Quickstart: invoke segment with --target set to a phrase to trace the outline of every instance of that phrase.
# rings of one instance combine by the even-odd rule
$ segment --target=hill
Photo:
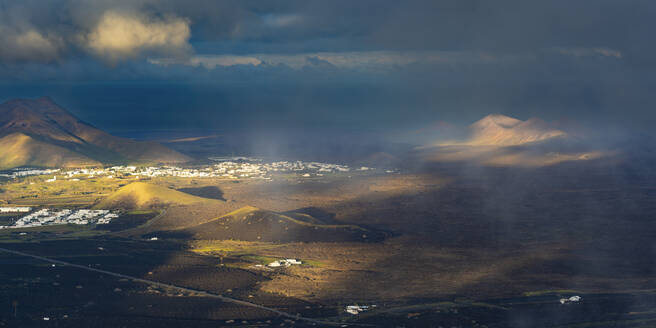
[[[382,233],[373,231],[354,225],[337,224],[324,218],[318,218],[312,215],[310,211],[296,211],[280,213],[264,210],[251,206],[247,206],[205,223],[173,232],[173,234],[186,236],[194,239],[260,241],[273,242],[319,242],[378,241],[385,237]]]
[[[147,209],[155,207],[160,207],[172,205],[185,205],[213,201],[205,198],[195,196],[164,187],[141,182],[135,182],[122,187],[96,205],[95,208],[102,209],[111,209],[115,208],[126,209]]]
[[[0,170],[20,166],[66,166],[97,165],[101,163],[150,163],[157,162],[176,163],[191,160],[186,156],[154,142],[140,142],[124,138],[116,137],[79,120],[47,97],[35,99],[16,99],[0,104]]]
[[[469,145],[483,145],[506,146],[520,145],[530,143],[547,140],[552,138],[565,136],[566,132],[550,128],[544,121],[534,118],[524,121],[498,114],[491,114],[476,122],[470,126],[470,137],[465,143]]]

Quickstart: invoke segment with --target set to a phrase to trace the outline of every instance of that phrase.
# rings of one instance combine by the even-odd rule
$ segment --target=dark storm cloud
[[[495,2],[467,0],[427,1],[247,1],[220,1],[198,0],[191,3],[171,0],[102,1],[58,0],[45,2],[30,0],[26,1],[2,0],[0,5],[4,35],[13,37],[31,31],[39,32],[43,37],[59,38],[69,47],[84,45],[89,34],[103,22],[103,17],[109,13],[136,19],[145,24],[160,23],[165,26],[176,18],[188,23],[192,32],[191,43],[207,44],[227,42],[234,45],[240,42],[254,53],[266,50],[282,53],[289,51],[298,52],[298,45],[308,45],[306,51],[419,50],[517,52],[542,50],[554,47],[607,48],[622,52],[634,52],[651,46],[646,42],[654,26],[652,19],[656,6],[652,1],[617,1],[603,0],[593,2],[504,0]],[[317,49],[323,44],[330,45],[329,49]]]
[[[126,102],[147,109],[146,102],[157,96],[162,99],[148,114],[176,111],[177,99],[187,99],[185,118],[220,124],[227,120],[250,122],[255,118],[280,119],[286,123],[331,122],[336,125],[410,125],[428,121],[449,120],[470,121],[494,111],[525,118],[536,116],[552,119],[572,118],[638,125],[653,121],[654,49],[649,35],[655,28],[656,3],[649,1],[494,1],[257,1],[243,0],[221,1],[200,0],[189,2],[167,0],[111,1],[58,0],[50,1],[0,1],[0,79],[6,86],[0,98],[47,93],[82,107],[80,115],[101,121],[124,122],[116,105],[95,104],[99,99],[88,96],[90,88],[103,88],[109,85],[135,97]],[[153,91],[152,85],[168,85],[166,93]],[[102,111],[85,113],[83,109],[95,107]],[[189,102],[190,97],[206,97]]]

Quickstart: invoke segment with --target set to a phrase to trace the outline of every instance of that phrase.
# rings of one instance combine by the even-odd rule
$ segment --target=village
[[[140,178],[173,177],[194,178],[256,179],[271,180],[274,174],[294,174],[300,178],[321,177],[328,174],[369,171],[375,172],[377,169],[363,166],[354,170],[347,165],[316,162],[292,161],[285,161],[265,162],[259,159],[239,157],[231,158],[212,158],[217,164],[193,167],[163,166],[114,166],[102,168],[81,168],[69,170],[59,169],[45,169],[21,168],[0,174],[2,177],[14,179],[30,176],[45,175],[53,175],[44,182],[52,183],[62,179],[75,182],[82,178],[89,178],[102,177],[110,179],[129,176]],[[396,173],[392,170],[386,170],[385,173]]]
[[[21,168],[11,170],[11,171],[7,173],[0,173],[0,177],[3,177],[13,179],[21,177],[31,176],[38,175],[44,175],[56,173],[60,171],[60,169],[43,169]]]
[[[22,217],[11,225],[4,226],[0,226],[0,229],[25,228],[69,224],[82,225],[97,224],[101,225],[110,223],[112,219],[119,218],[118,214],[112,213],[108,210],[95,210],[83,209],[75,210],[65,209],[56,211],[45,208]],[[24,213],[30,207],[19,207],[13,212]]]
[[[266,163],[256,160],[248,161],[240,160],[238,161],[223,161],[216,164],[202,167],[188,168],[173,166],[150,166],[146,167],[128,166],[114,166],[106,168],[88,169],[79,169],[61,172],[60,174],[69,179],[75,179],[81,177],[93,178],[98,177],[114,178],[120,176],[132,176],[149,178],[160,177],[210,178],[222,178],[233,179],[248,178],[270,180],[273,173],[295,173],[300,177],[322,176],[328,174],[352,171],[347,165],[297,161],[281,161]],[[357,171],[367,171],[376,169],[361,166]],[[49,182],[53,182],[57,179],[53,177]]]

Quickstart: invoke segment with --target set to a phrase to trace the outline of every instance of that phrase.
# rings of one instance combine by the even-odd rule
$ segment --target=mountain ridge
[[[114,136],[78,119],[48,97],[41,97],[36,99],[13,99],[0,104],[0,146],[0,170],[24,165],[49,167],[53,162],[46,156],[32,151],[35,147],[42,149],[47,153],[56,152],[65,155],[60,160],[54,161],[59,166],[87,166],[105,163],[150,163],[155,162],[178,163],[190,160],[187,156],[154,142],[141,142]],[[11,142],[13,140],[24,140],[26,146],[22,148]],[[23,135],[29,137],[28,141],[18,135]],[[65,158],[74,158],[70,162]]]

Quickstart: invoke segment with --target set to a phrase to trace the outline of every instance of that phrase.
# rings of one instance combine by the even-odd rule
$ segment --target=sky
[[[652,35],[656,28],[656,1],[617,0],[575,1],[374,0],[289,1],[211,0],[96,0],[0,0],[0,101],[18,97],[49,96],[82,119],[113,132],[124,129],[215,129],[275,127],[279,128],[408,129],[447,122],[470,123],[490,113],[501,113],[523,119],[538,117],[552,121],[583,121],[646,130],[656,119],[652,92],[655,86],[656,60]]]

